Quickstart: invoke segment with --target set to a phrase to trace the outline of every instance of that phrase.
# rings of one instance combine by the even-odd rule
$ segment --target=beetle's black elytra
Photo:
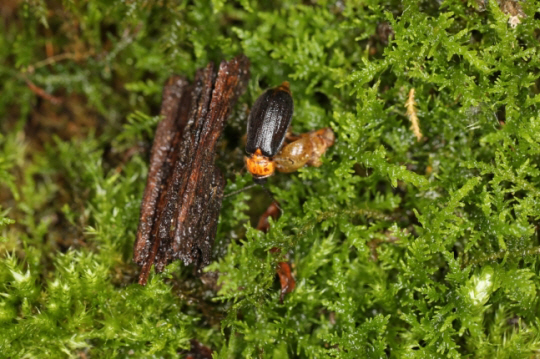
[[[289,126],[291,122],[293,111],[293,101],[288,82],[284,82],[279,87],[265,91],[255,102],[252,108],[248,119],[246,151],[247,155],[253,155],[258,149],[264,157],[271,157],[278,153],[282,146]]]

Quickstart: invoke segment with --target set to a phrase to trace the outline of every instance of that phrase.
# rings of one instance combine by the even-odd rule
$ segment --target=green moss
[[[511,28],[506,8],[496,1],[411,1],[316,2],[286,1],[275,3],[215,0],[198,2],[104,2],[50,4],[40,1],[6,5],[0,28],[1,133],[0,149],[0,351],[3,357],[176,357],[195,339],[214,350],[215,357],[465,357],[530,358],[540,351],[539,263],[540,153],[538,10],[533,2],[515,2],[524,12],[517,27]],[[141,195],[145,184],[148,156],[161,98],[161,83],[174,72],[192,78],[197,68],[242,52],[251,59],[251,81],[225,133],[219,161],[228,179],[227,193],[251,182],[243,170],[241,137],[245,128],[245,111],[264,88],[289,80],[295,101],[293,128],[297,133],[331,125],[338,140],[324,157],[324,166],[273,177],[269,184],[285,211],[266,235],[252,228],[270,201],[259,188],[224,200],[216,241],[215,260],[207,270],[219,272],[218,286],[193,276],[193,270],[174,263],[163,274],[153,275],[145,288],[135,283],[139,268],[131,260]],[[283,259],[291,262],[298,286],[281,302],[275,267]],[[417,141],[407,117],[405,103],[413,87],[423,140]],[[27,80],[63,101],[55,105],[27,85]]]

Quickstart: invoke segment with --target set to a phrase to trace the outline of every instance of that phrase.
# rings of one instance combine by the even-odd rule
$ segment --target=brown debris
[[[282,303],[286,294],[291,293],[295,289],[296,283],[294,278],[291,272],[291,268],[288,262],[278,262],[277,272],[280,282],[281,287],[280,300]]]
[[[279,216],[280,212],[279,208],[275,202],[272,202],[272,203],[263,214],[259,219],[257,227],[257,229],[266,233],[269,229],[270,228],[269,217],[273,218],[275,221]]]
[[[147,183],[141,207],[140,222],[134,250],[134,261],[142,267],[139,279],[140,284],[145,285],[152,265],[154,264],[156,272],[161,272],[167,264],[174,260],[180,259],[187,265],[193,263],[198,267],[206,265],[210,262],[212,246],[217,228],[217,223],[225,182],[221,173],[214,163],[217,142],[223,130],[225,122],[238,98],[245,89],[249,75],[249,61],[245,56],[241,55],[228,62],[222,61],[216,75],[213,64],[209,64],[205,69],[198,70],[193,84],[189,86],[184,78],[172,77],[167,83],[164,89],[161,114],[163,118],[158,126],[152,150]]]
[[[526,17],[526,15],[523,10],[519,1],[513,0],[499,0],[499,7],[505,14],[509,16],[508,23],[512,28],[516,28],[520,24],[522,19]]]

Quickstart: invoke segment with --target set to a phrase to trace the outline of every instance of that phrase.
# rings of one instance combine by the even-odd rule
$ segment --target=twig
[[[82,54],[76,53],[65,53],[52,56],[40,61],[39,61],[32,65],[29,65],[26,69],[26,73],[33,73],[37,69],[46,66],[54,64],[60,61],[67,60],[79,60],[85,58],[87,58],[93,54],[92,50]]]
[[[407,114],[411,123],[411,129],[415,135],[417,139],[417,141],[421,141],[422,135],[419,124],[419,120],[417,116],[417,111],[415,107],[416,103],[414,99],[415,90],[416,89],[412,88],[409,93],[408,101],[404,104],[407,109]]]
[[[62,103],[62,99],[59,97],[54,96],[48,93],[44,90],[36,85],[30,80],[26,77],[23,77],[27,85],[32,92],[55,105],[58,105]]]

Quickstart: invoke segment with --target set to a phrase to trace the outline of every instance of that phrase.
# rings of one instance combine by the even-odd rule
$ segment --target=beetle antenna
[[[265,179],[264,178],[264,182],[260,180],[249,185],[241,189],[237,190],[234,191],[224,195],[223,198],[231,197],[232,196],[250,189],[258,185],[260,185],[263,189],[266,194],[270,197],[277,207],[281,212],[282,213],[284,212],[280,204],[275,198],[272,193],[263,183],[267,180]]]
[[[236,190],[223,196],[223,198],[226,198],[237,194],[243,192],[256,186],[257,184],[255,183],[253,183],[241,189],[237,190]]]
[[[283,215],[284,212],[283,209],[282,209],[280,204],[275,198],[272,193],[264,184],[260,184],[260,185],[268,196],[272,199],[273,202]]]

